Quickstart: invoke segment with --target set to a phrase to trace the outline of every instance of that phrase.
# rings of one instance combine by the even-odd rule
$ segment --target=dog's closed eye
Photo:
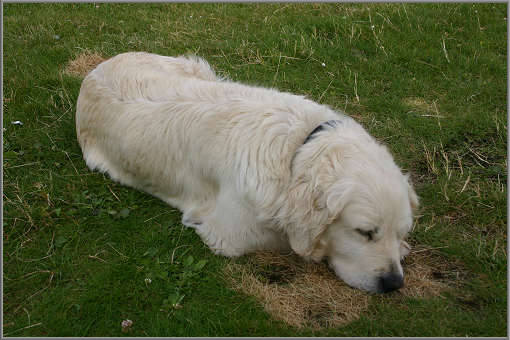
[[[367,238],[369,242],[373,240],[373,236],[376,231],[374,230],[365,230],[357,228],[354,230],[361,235]]]

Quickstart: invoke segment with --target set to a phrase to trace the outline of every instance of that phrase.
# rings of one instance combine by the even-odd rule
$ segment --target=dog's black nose
[[[403,276],[399,274],[391,273],[384,275],[380,277],[379,281],[380,291],[383,293],[391,292],[400,288],[403,287],[404,283]]]

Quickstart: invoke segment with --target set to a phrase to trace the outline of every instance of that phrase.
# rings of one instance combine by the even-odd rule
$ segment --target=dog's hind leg
[[[109,175],[111,179],[124,185],[138,188],[135,181],[130,174],[124,171],[119,167],[115,166],[113,162],[103,155],[103,153],[98,150],[94,148],[89,147],[83,151],[85,161],[90,170],[96,170],[102,173],[105,173]]]

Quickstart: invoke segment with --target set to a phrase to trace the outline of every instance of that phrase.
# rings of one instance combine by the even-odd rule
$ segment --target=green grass
[[[22,336],[272,336],[507,336],[507,147],[506,91],[507,4],[463,4],[98,4],[4,4],[3,199],[3,324],[4,335]],[[461,289],[436,298],[408,298],[396,305],[391,296],[376,297],[367,314],[343,327],[319,331],[295,329],[271,318],[254,299],[229,290],[220,273],[228,260],[213,255],[190,229],[182,228],[179,212],[150,196],[122,186],[86,168],[75,134],[74,115],[81,79],[61,73],[67,62],[86,49],[108,57],[127,51],[144,50],[169,56],[192,52],[205,57],[218,72],[240,82],[274,87],[301,94],[351,114],[392,150],[398,163],[412,175],[422,206],[411,241],[438,249],[447,261],[459,260],[469,274]],[[127,318],[135,321],[130,333],[122,333],[120,323]],[[23,126],[10,124],[19,119]]]

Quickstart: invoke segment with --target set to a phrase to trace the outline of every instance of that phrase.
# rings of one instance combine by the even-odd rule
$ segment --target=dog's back
[[[131,52],[118,55],[102,63],[88,75],[94,77],[106,87],[114,91],[117,98],[127,101],[145,99],[157,101],[164,100],[168,93],[168,89],[175,88],[175,78],[184,78],[199,79],[209,81],[218,81],[219,79],[206,61],[200,58],[192,56],[184,57],[170,57],[157,55],[144,52]]]
[[[89,168],[107,172],[114,180],[150,193],[183,210],[183,205],[176,203],[175,197],[195,196],[186,200],[193,201],[201,198],[206,190],[215,191],[221,182],[231,181],[239,188],[266,201],[268,195],[261,183],[277,180],[283,187],[274,188],[275,193],[283,189],[290,176],[291,159],[308,134],[323,121],[342,118],[326,106],[318,104],[299,96],[274,90],[246,85],[219,79],[204,60],[191,57],[167,57],[144,53],[125,53],[107,60],[87,75],[82,84],[77,105],[76,120],[77,136],[87,164]]]

